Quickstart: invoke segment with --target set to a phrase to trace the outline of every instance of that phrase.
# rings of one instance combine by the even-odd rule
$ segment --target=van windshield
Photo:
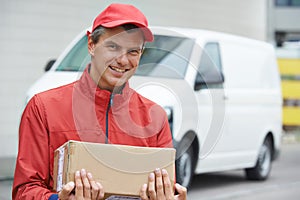
[[[146,43],[145,49],[140,61],[140,63],[135,75],[146,76],[160,77],[171,78],[184,78],[193,46],[193,40],[188,38],[169,36],[155,35],[155,40],[151,43]],[[87,50],[87,38],[85,35],[70,51],[65,57],[56,69],[56,71],[83,71],[88,63],[90,62],[90,56]]]

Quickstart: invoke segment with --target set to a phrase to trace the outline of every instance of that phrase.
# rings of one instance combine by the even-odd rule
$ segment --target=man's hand
[[[140,192],[140,196],[142,200],[186,200],[187,198],[187,189],[179,184],[175,184],[175,188],[179,195],[175,195],[171,186],[172,185],[167,172],[165,169],[159,170],[161,169],[157,169],[156,168],[155,173],[150,173],[149,177],[148,178],[148,184],[144,184],[141,189]],[[148,194],[147,196],[147,192],[148,190]]]
[[[95,182],[92,177],[92,173],[88,173],[83,169],[80,171],[76,171],[75,174],[75,184],[74,182],[70,182],[63,186],[63,188],[58,194],[60,200],[99,200],[103,198],[104,196],[104,191],[102,186],[99,182]],[[75,194],[72,192],[75,187]]]

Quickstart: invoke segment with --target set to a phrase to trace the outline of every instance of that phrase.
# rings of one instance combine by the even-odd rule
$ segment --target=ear
[[[145,41],[144,43],[141,50],[141,54],[143,54],[145,49]]]
[[[90,35],[88,35],[88,51],[91,56],[94,56],[95,45],[92,40]]]

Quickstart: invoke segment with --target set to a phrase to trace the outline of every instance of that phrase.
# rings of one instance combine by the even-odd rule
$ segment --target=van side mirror
[[[51,59],[53,60],[48,61],[44,69],[45,72],[49,71],[53,65],[56,61],[56,59]]]
[[[223,73],[215,70],[214,70],[207,73],[202,74],[198,72],[197,75],[194,87],[195,90],[198,90],[202,88],[207,88],[207,85],[214,84],[220,84],[224,83],[224,77]]]
[[[219,44],[215,42],[210,42],[205,45],[205,46],[202,52],[200,61],[199,66],[197,69],[197,73],[194,88],[196,90],[209,87],[218,88],[222,86],[220,84],[224,83],[224,76],[222,68],[222,64],[220,50]]]

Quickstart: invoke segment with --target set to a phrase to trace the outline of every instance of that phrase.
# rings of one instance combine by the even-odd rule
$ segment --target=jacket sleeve
[[[45,112],[43,105],[37,96],[34,96],[27,105],[23,113],[20,124],[19,131],[19,141],[18,158],[17,156],[12,195],[12,199],[33,199],[46,200],[52,195],[50,183],[50,165],[53,163],[50,159],[49,137]]]

